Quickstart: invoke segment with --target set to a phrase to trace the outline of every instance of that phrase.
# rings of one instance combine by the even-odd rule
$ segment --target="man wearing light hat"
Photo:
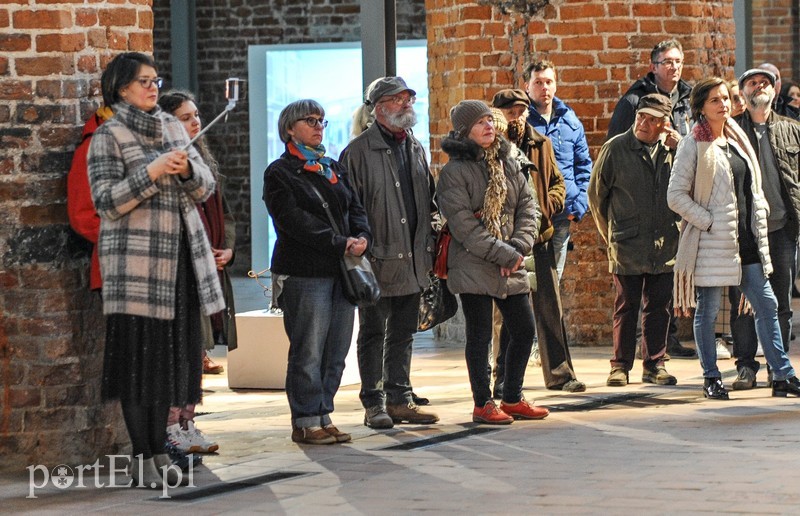
[[[373,243],[368,254],[381,288],[381,299],[375,306],[359,309],[360,325],[357,346],[359,369],[362,383],[360,397],[365,410],[364,425],[374,428],[391,428],[395,423],[432,424],[439,420],[435,414],[423,411],[414,400],[410,382],[410,370],[413,336],[417,328],[420,294],[429,283],[428,273],[432,268],[434,241],[432,225],[434,183],[423,148],[411,131],[417,120],[413,107],[416,92],[407,86],[402,77],[384,77],[373,84],[363,102],[374,112],[376,122],[352,141],[341,153],[340,160],[349,171],[351,183],[365,208],[373,235]]]
[[[588,191],[589,205],[600,233],[607,246],[609,265],[617,292],[613,317],[613,352],[607,386],[624,386],[628,384],[636,350],[636,329],[640,303],[642,307],[643,371],[642,382],[662,385],[674,385],[678,382],[664,367],[673,283],[673,268],[678,246],[680,217],[669,209],[665,198],[675,152],[664,144],[665,132],[672,109],[670,99],[660,94],[649,94],[639,98],[634,125],[623,133],[614,137],[603,145],[594,166]]]
[[[798,152],[800,145],[800,125],[788,118],[776,114],[772,109],[776,93],[776,76],[770,71],[760,68],[745,71],[739,78],[739,87],[746,103],[746,111],[734,118],[747,135],[758,158],[762,179],[763,190],[770,209],[767,221],[768,227],[769,252],[774,271],[768,279],[778,301],[778,316],[784,349],[788,351],[792,330],[792,287],[796,273],[796,259],[798,235],[800,231],[800,194]],[[759,363],[755,358],[758,345],[752,316],[739,315],[735,323],[731,325],[738,376],[731,386],[736,390],[751,389],[756,386],[756,374],[759,369]]]

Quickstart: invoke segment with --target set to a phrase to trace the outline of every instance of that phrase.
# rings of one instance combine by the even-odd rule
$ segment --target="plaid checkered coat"
[[[187,231],[200,302],[206,315],[224,309],[224,301],[209,243],[195,203],[204,201],[214,191],[215,181],[211,172],[193,147],[189,152],[190,165],[193,172],[190,179],[183,181],[177,176],[164,175],[154,182],[148,176],[146,166],[164,152],[184,146],[188,141],[187,134],[178,120],[158,109],[148,114],[126,103],[113,105],[114,116],[97,130],[90,145],[88,167],[93,200],[101,220],[98,248],[103,284],[103,305],[105,314],[120,313],[169,320],[175,317],[175,290],[181,226]]]

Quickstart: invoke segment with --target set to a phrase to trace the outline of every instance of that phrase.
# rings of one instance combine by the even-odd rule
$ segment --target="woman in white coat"
[[[723,78],[714,77],[699,81],[692,91],[690,102],[695,124],[691,133],[682,140],[677,150],[667,194],[669,207],[684,218],[675,267],[675,308],[685,314],[695,306],[694,334],[704,378],[703,396],[712,399],[729,399],[716,363],[714,323],[719,310],[722,287],[731,285],[738,286],[754,310],[757,336],[763,344],[766,359],[773,372],[773,396],[800,395],[800,383],[783,348],[777,314],[777,302],[767,278],[772,271],[767,236],[767,217],[769,209],[761,187],[761,173],[756,155],[745,134],[730,117],[731,103],[729,91]]]

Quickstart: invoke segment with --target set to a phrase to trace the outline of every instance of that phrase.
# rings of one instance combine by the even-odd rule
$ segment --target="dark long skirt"
[[[175,320],[167,320],[124,314],[111,314],[106,317],[106,340],[101,394],[104,400],[118,399],[126,403],[148,406],[152,405],[179,406],[199,402],[201,398],[202,362],[202,342],[200,332],[200,307],[195,276],[191,264],[188,240],[183,231],[177,268]]]

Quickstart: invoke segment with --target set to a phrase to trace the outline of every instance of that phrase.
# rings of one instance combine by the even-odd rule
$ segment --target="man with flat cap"
[[[554,251],[551,240],[554,233],[552,217],[563,211],[565,199],[564,179],[558,169],[552,143],[549,138],[536,131],[526,120],[530,99],[523,89],[503,89],[493,97],[492,105],[503,113],[508,123],[507,138],[519,148],[530,163],[525,167],[532,189],[536,192],[541,212],[539,235],[533,247],[532,256],[525,259],[526,267],[536,277],[535,286],[531,294],[538,339],[538,345],[545,384],[548,389],[582,393],[587,387],[577,379],[569,352]],[[505,338],[501,338],[501,355],[504,347]],[[498,385],[503,375],[498,371]]]
[[[432,268],[435,236],[432,225],[432,217],[436,210],[433,200],[434,184],[423,147],[411,131],[417,120],[413,106],[416,92],[407,86],[402,77],[380,78],[369,91],[363,102],[374,112],[375,123],[353,140],[341,153],[340,160],[349,171],[352,185],[365,208],[373,235],[373,244],[367,252],[381,288],[381,299],[375,306],[359,309],[360,328],[357,343],[358,361],[362,384],[360,398],[365,409],[364,425],[374,428],[391,428],[395,423],[430,424],[439,421],[437,416],[420,408],[414,401],[410,380],[413,337],[417,328],[420,294],[429,283],[428,273]]]
[[[628,384],[636,350],[636,328],[640,305],[642,305],[643,365],[642,382],[662,385],[674,385],[678,382],[664,367],[673,283],[673,268],[678,246],[680,217],[669,209],[665,198],[675,152],[664,144],[666,129],[672,109],[670,98],[659,94],[646,94],[639,99],[633,126],[623,133],[612,138],[602,146],[594,166],[588,193],[590,207],[600,234],[607,246],[609,269],[613,276],[616,292],[613,320],[613,354],[607,386],[624,386]]]
[[[796,259],[798,236],[800,232],[800,185],[798,179],[800,172],[798,153],[800,146],[800,124],[773,111],[777,78],[771,71],[761,68],[745,71],[739,78],[739,87],[746,103],[746,111],[734,118],[746,134],[758,158],[764,194],[770,209],[767,221],[768,229],[769,252],[773,267],[769,281],[778,303],[778,317],[784,349],[788,351],[792,330],[792,287],[796,273]],[[731,386],[736,390],[751,389],[756,386],[756,375],[760,366],[756,358],[758,344],[752,315],[738,315],[731,325],[738,376]]]

